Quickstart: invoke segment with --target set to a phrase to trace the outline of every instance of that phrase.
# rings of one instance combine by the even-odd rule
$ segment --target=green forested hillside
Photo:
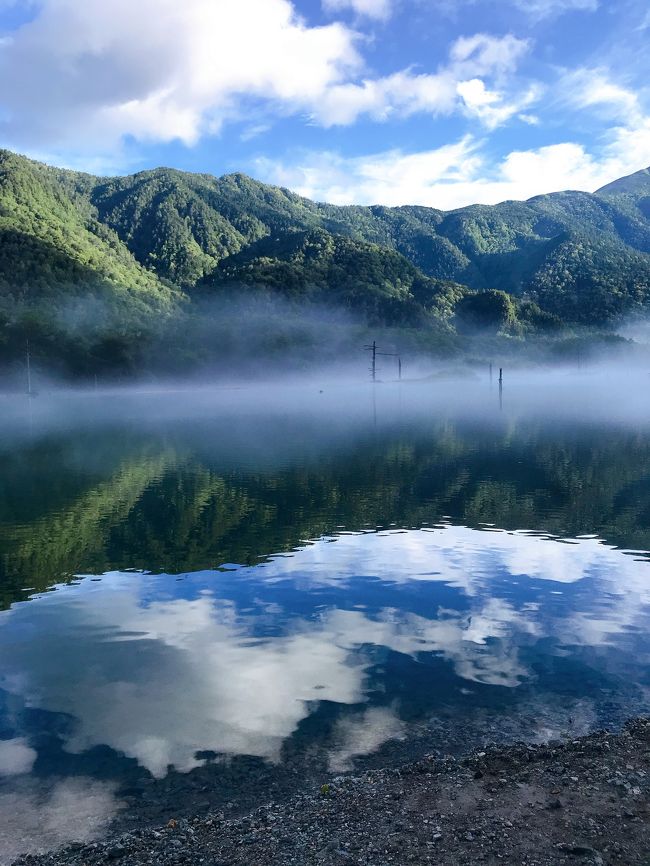
[[[76,373],[139,365],[143,346],[182,332],[187,316],[195,319],[201,303],[211,297],[210,316],[218,318],[219,303],[235,292],[277,294],[295,307],[314,303],[342,308],[368,325],[453,330],[459,323],[456,305],[472,291],[502,290],[512,296],[513,314],[503,326],[520,336],[551,326],[606,327],[622,316],[645,310],[650,302],[650,172],[646,170],[612,183],[596,193],[565,192],[491,206],[472,206],[449,212],[423,207],[340,207],[312,202],[286,190],[262,184],[239,173],[218,178],[162,168],[119,178],[104,178],[52,168],[0,150],[0,362],[19,357],[28,338],[38,355]]]
[[[616,180],[599,189],[596,193],[600,196],[612,197],[623,196],[629,196],[633,199],[643,198],[650,195],[650,168],[645,168],[635,173]]]
[[[251,244],[241,251],[222,260],[215,270],[204,279],[199,287],[206,292],[227,290],[237,284],[243,288],[261,286],[274,290],[288,298],[301,298],[323,304],[332,303],[343,309],[361,311],[371,324],[423,325],[433,317],[443,318],[452,314],[454,303],[465,291],[463,286],[426,276],[402,255],[390,249],[317,229],[306,231],[292,231],[275,237],[269,236]]]
[[[62,174],[4,151],[0,153],[0,360],[8,360],[22,352],[26,340],[30,338],[36,351],[75,366],[85,366],[90,355],[95,366],[103,367],[146,331],[155,333],[178,308],[182,295],[174,286],[160,280],[156,274],[140,266],[128,249],[110,228],[98,220],[90,203],[79,191],[83,186],[83,177],[68,173]]]

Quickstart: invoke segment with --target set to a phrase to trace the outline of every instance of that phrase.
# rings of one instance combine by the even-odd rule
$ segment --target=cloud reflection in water
[[[224,755],[249,754],[278,762],[283,744],[322,700],[352,707],[368,703],[370,683],[382,678],[373,653],[379,648],[417,661],[431,653],[449,662],[460,688],[472,683],[513,689],[534,677],[524,650],[550,638],[556,650],[580,646],[625,648],[625,638],[646,624],[650,590],[648,564],[591,538],[567,543],[527,533],[509,533],[449,526],[428,530],[340,535],[333,544],[324,539],[258,566],[188,575],[184,578],[110,572],[99,582],[84,581],[3,613],[0,637],[2,686],[26,705],[72,717],[74,723],[63,736],[68,752],[80,753],[102,743],[135,759],[155,776],[164,776],[170,764],[184,772],[200,763],[195,752],[208,749]],[[337,722],[330,766],[344,769],[354,755],[367,753],[405,731],[388,679],[384,681],[387,706],[359,708]],[[27,743],[17,738],[18,747],[0,752],[5,773],[22,760],[28,772]],[[557,597],[582,582],[586,590]],[[433,667],[428,689],[437,689]]]

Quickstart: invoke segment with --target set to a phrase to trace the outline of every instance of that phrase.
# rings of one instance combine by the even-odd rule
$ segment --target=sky
[[[477,202],[488,204],[565,189],[594,190],[610,181],[650,165],[650,8],[644,0],[280,0],[0,0],[0,145],[52,164],[103,174],[124,174],[162,165],[218,175],[238,170],[318,200],[341,204],[417,204],[449,209]]]

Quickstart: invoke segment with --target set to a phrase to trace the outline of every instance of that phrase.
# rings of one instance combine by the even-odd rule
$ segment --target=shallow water
[[[562,381],[530,401],[530,382],[514,383],[502,399],[483,382],[331,390],[297,385],[280,392],[220,391],[51,396],[26,404],[6,399],[0,429],[0,783],[0,809],[15,816],[0,828],[0,856],[100,834],[111,823],[159,822],[214,807],[233,812],[351,769],[401,762],[424,752],[458,752],[475,743],[516,738],[542,739],[580,733],[648,710],[650,690],[650,423],[639,406],[613,417],[581,381]]]

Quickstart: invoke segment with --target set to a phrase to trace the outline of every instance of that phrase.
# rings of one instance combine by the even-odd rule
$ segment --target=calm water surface
[[[581,733],[648,710],[650,690],[650,422],[639,408],[622,416],[575,381],[530,397],[530,383],[514,383],[503,401],[483,383],[345,389],[289,388],[282,393],[235,391],[40,396],[30,404],[6,397],[0,423],[0,810],[0,859],[72,838],[93,838],[112,826],[154,823],[216,807],[232,813],[344,771],[397,763],[426,752],[458,752],[475,743],[516,738],[541,739]]]

